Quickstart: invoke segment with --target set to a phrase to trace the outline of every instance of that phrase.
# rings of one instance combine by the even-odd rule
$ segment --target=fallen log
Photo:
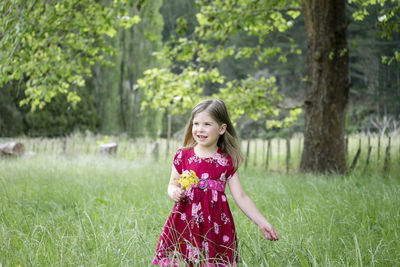
[[[7,155],[12,155],[21,156],[24,154],[25,150],[25,148],[23,144],[18,142],[10,142],[8,143],[0,144],[0,156]]]
[[[115,155],[117,151],[118,146],[117,143],[107,143],[105,144],[101,144],[100,147],[100,154],[102,154]]]

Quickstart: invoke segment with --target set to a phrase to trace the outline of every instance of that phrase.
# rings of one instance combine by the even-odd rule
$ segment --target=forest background
[[[145,266],[150,265],[162,226],[173,204],[164,192],[169,176],[171,155],[179,144],[179,137],[167,142],[170,133],[177,137],[181,134],[193,103],[202,98],[219,96],[226,101],[236,121],[246,159],[241,174],[244,188],[280,233],[280,242],[265,242],[255,226],[244,216],[228,194],[238,232],[243,266],[399,266],[399,168],[400,60],[399,47],[400,1],[346,0],[348,50],[340,50],[340,57],[348,53],[351,85],[346,115],[346,149],[349,172],[323,175],[298,172],[298,163],[303,149],[304,113],[297,113],[306,101],[307,61],[306,18],[300,10],[301,3],[330,4],[346,1],[248,0],[167,0],[100,0],[60,0],[56,3],[43,0],[2,0],[0,6],[0,143],[11,139],[23,142],[28,152],[25,157],[2,157],[0,161],[0,266],[36,265],[41,266],[68,265]],[[240,27],[254,22],[245,9],[266,11],[264,4],[272,7],[260,24],[261,37],[234,29],[235,34],[226,34],[223,23]],[[220,26],[212,32],[224,38],[223,42],[193,38],[197,25]],[[99,155],[99,143],[110,141],[118,142],[118,151],[114,158]],[[183,68],[198,64],[193,58],[207,58],[212,70]],[[235,15],[239,24],[225,19],[226,14]],[[202,79],[203,92],[194,81],[196,75]],[[239,47],[235,57],[227,58],[233,47]],[[221,74],[227,80],[225,91],[219,80]],[[198,55],[207,46],[213,53]],[[317,160],[328,161],[330,157],[316,155]],[[213,18],[212,12],[222,15]]]
[[[107,35],[102,35],[103,41],[112,48],[113,53],[104,55],[104,59],[90,66],[92,75],[84,75],[84,86],[79,89],[80,102],[75,105],[69,102],[67,94],[58,94],[50,102],[33,112],[30,105],[19,105],[25,97],[26,86],[23,80],[14,80],[2,84],[0,92],[0,136],[6,137],[22,135],[55,137],[64,136],[77,131],[88,131],[109,135],[126,134],[130,137],[167,137],[168,110],[143,106],[142,101],[148,101],[142,88],[136,85],[146,69],[163,66],[163,60],[154,56],[178,32],[182,36],[189,36],[197,24],[195,1],[174,0],[176,1],[151,1],[144,5],[131,5],[127,12],[132,16],[140,15],[141,21],[128,28],[120,27],[112,38]],[[380,14],[378,5],[368,7],[369,14],[360,22],[351,17],[357,6],[350,4],[346,6],[349,19],[348,34],[351,89],[346,121],[346,133],[369,132],[378,132],[384,126],[395,128],[398,124],[400,111],[400,68],[397,62],[390,64],[382,62],[382,56],[392,56],[400,44],[400,32],[394,32],[391,41],[381,37],[377,24]],[[228,80],[241,79],[251,76],[275,77],[278,90],[285,97],[282,102],[287,106],[300,106],[304,100],[305,58],[306,51],[305,28],[302,14],[298,15],[293,26],[282,32],[274,32],[263,41],[270,46],[286,48],[294,41],[297,45],[295,51],[284,56],[278,53],[266,62],[256,67],[250,59],[224,59],[218,65],[218,69]],[[285,132],[278,129],[267,129],[266,117],[260,117],[255,120],[245,115],[239,119],[238,130],[242,138],[276,136]],[[171,133],[175,133],[183,129],[188,109],[182,109],[172,117]],[[239,33],[230,39],[226,47],[238,44],[250,46],[260,41],[256,39]],[[301,117],[290,128],[295,132],[302,132],[305,127]],[[218,93],[218,87],[211,84],[204,91],[205,97]],[[399,20],[399,15],[395,13],[395,19]]]

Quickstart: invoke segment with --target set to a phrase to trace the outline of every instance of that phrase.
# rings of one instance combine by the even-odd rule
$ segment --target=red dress
[[[224,156],[224,153],[219,149],[213,157],[203,158],[196,155],[193,148],[189,149],[179,149],[175,155],[173,163],[179,174],[193,170],[200,179],[208,180],[205,185],[218,185],[218,187],[208,186],[202,189],[198,187],[194,187],[185,192],[185,196],[180,202],[176,203],[171,214],[167,220],[158,243],[153,264],[164,266],[177,266],[180,264],[202,266],[230,266],[237,263],[238,258],[237,251],[237,242],[233,218],[224,191],[224,187],[227,180],[231,178],[234,173],[233,163],[229,156]]]

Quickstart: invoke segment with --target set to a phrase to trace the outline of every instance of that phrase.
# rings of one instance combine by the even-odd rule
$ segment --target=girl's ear
[[[219,130],[219,134],[222,135],[225,133],[227,126],[226,124],[221,124]]]

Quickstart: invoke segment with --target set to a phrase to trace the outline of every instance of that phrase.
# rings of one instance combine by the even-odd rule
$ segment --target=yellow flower
[[[199,179],[196,174],[193,170],[190,170],[190,175],[186,173],[181,174],[179,179],[178,180],[178,181],[185,190],[189,190],[193,184],[195,187],[198,183]]]

